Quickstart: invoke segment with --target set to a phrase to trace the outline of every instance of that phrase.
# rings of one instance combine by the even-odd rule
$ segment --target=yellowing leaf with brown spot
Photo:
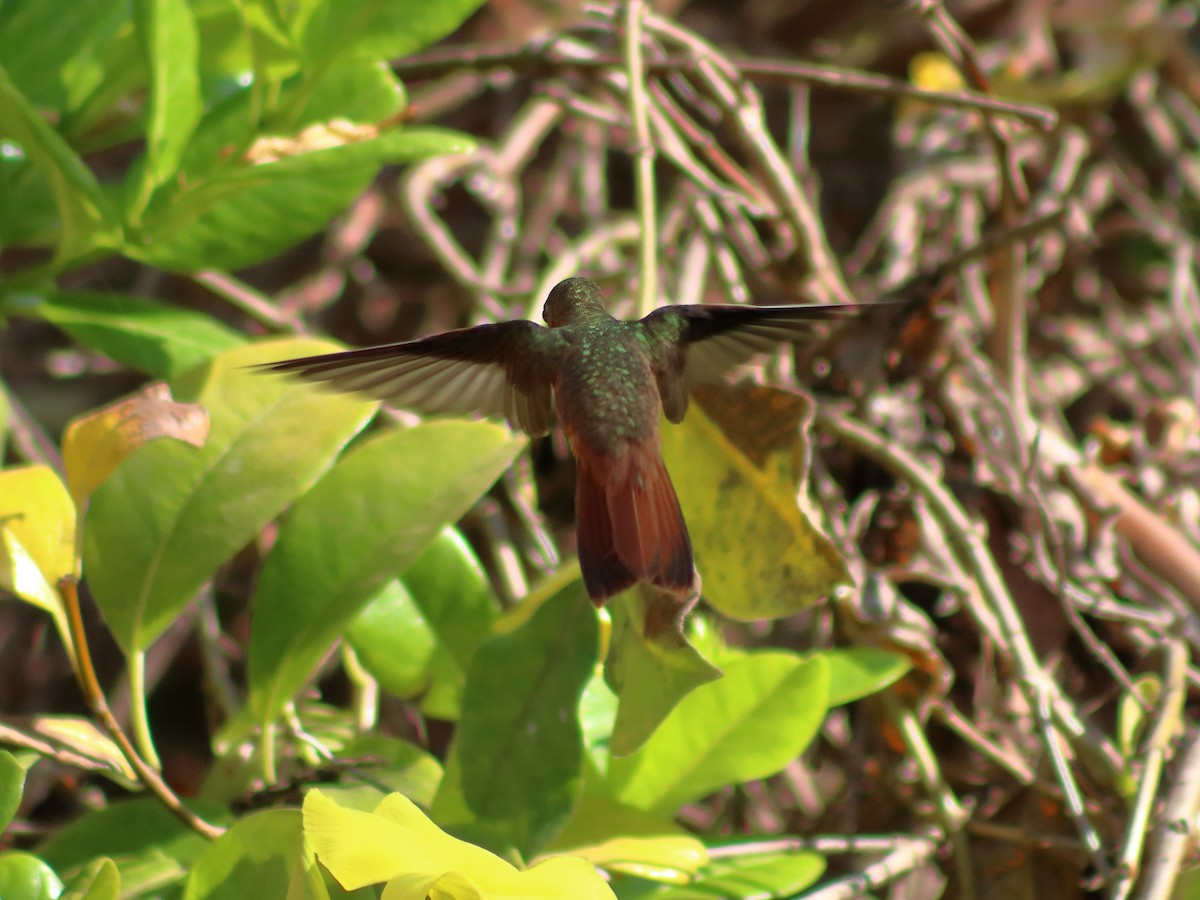
[[[800,497],[804,495],[808,453],[806,431],[811,412],[809,401],[801,395],[769,387],[740,385],[698,388],[683,424],[662,427],[663,454],[677,490],[692,541],[704,599],[724,615],[741,620],[785,617],[808,607],[850,580],[845,564],[833,546],[801,509]]]
[[[146,442],[160,438],[174,438],[198,447],[203,446],[208,436],[209,424],[207,412],[200,405],[174,402],[167,384],[160,382],[150,385],[136,394],[74,420],[68,427],[64,438],[63,457],[70,494],[77,504],[82,504],[111,474],[120,463]]]

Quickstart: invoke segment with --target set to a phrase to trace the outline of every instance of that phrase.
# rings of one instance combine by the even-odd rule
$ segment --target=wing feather
[[[361,393],[399,407],[431,415],[474,413],[505,416],[512,425],[538,437],[549,432],[553,419],[552,376],[555,356],[561,349],[562,339],[551,330],[528,321],[514,321],[463,329],[414,341],[266,364],[260,368],[323,383],[338,391]]]

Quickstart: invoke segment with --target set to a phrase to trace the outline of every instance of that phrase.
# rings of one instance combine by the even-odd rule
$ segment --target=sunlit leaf
[[[557,857],[523,871],[483,849],[445,834],[408,799],[398,794],[389,795],[372,814],[342,808],[315,789],[306,794],[303,811],[305,834],[319,859],[345,889],[351,890],[388,881],[383,896],[389,900],[425,900],[426,896],[496,898],[512,897],[537,898],[613,898],[612,893],[590,863],[579,858]]]
[[[16,851],[0,852],[0,897],[24,900],[58,900],[63,890],[63,884],[54,871],[43,861],[37,857],[27,853]]]
[[[549,848],[552,852],[565,853],[585,858],[604,869],[653,880],[674,883],[687,883],[708,861],[708,853],[704,843],[667,818],[629,807],[605,797],[585,796],[570,823]]]
[[[608,777],[619,799],[631,806],[671,814],[682,804],[725,785],[766,777],[780,771],[809,745],[825,716],[829,691],[829,668],[820,656],[803,660],[791,653],[764,651],[730,663],[723,678],[698,688],[684,697],[636,755],[612,760]]]
[[[691,534],[705,601],[727,617],[743,620],[783,617],[804,609],[850,581],[843,559],[802,511],[797,493],[803,491],[808,451],[804,434],[810,414],[810,405],[802,396],[772,388],[739,385],[731,387],[703,386],[680,426],[663,426],[663,454],[679,494],[681,505]]]
[[[112,473],[118,465],[144,444],[160,438],[173,438],[197,447],[202,447],[209,433],[209,420],[206,410],[198,404],[178,403],[172,399],[169,387],[164,383],[156,381],[135,394],[73,420],[65,432],[63,444],[63,460],[69,491],[79,507]]]
[[[903,654],[875,647],[865,646],[849,648],[839,648],[821,651],[830,669],[830,691],[829,706],[834,707],[868,696],[895,682],[911,668],[911,660]]]
[[[344,396],[319,393],[309,388],[247,370],[246,366],[275,359],[329,351],[329,343],[311,340],[287,340],[236,348],[174,383],[176,397],[203,405],[210,415],[210,439],[200,449],[177,441],[158,441],[142,447],[120,465],[92,497],[84,531],[85,569],[92,592],[111,630],[128,653],[146,648],[190,601],[216,568],[235,554],[290,502],[306,491],[374,412],[375,405]]]

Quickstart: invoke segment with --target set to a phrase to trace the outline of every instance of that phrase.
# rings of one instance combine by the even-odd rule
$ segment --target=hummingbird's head
[[[596,312],[606,313],[601,292],[597,285],[591,281],[583,278],[573,277],[562,281],[551,290],[543,309],[543,318],[548,326],[557,327],[569,324]]]

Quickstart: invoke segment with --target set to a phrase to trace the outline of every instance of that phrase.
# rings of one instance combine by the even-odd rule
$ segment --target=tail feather
[[[589,596],[598,603],[640,581],[672,590],[686,590],[694,585],[694,568],[689,536],[672,483],[655,443],[632,446],[617,460],[577,452],[578,463],[577,506],[580,562]]]

